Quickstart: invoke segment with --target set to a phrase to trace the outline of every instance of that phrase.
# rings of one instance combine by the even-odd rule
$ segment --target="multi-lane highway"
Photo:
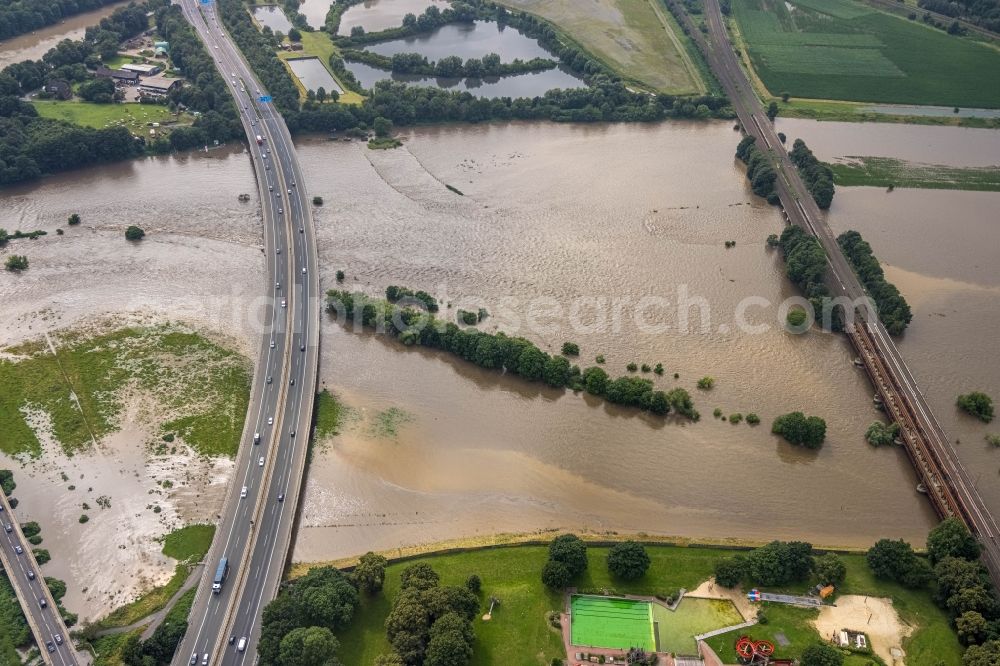
[[[1000,584],[1000,532],[990,511],[959,459],[953,445],[934,416],[916,381],[891,337],[876,316],[868,316],[865,308],[849,308],[858,318],[858,327],[849,329],[850,339],[863,359],[877,389],[894,408],[890,412],[903,429],[905,446],[921,478],[925,480],[934,507],[942,517],[954,516],[964,521],[979,539],[983,549],[983,559],[995,583]],[[730,43],[718,0],[705,0],[706,36],[702,33],[676,0],[668,0],[687,26],[692,37],[699,46],[730,100],[744,130],[757,138],[757,146],[771,155],[778,175],[775,186],[788,221],[806,229],[817,237],[827,254],[829,281],[836,297],[845,297],[856,304],[866,297],[865,291],[839,247],[833,233],[791,162],[751,85]]]
[[[4,493],[0,492],[0,523],[4,527],[0,541],[0,560],[18,599],[45,662],[57,666],[68,666],[82,663],[74,649],[66,627],[31,550],[31,545],[24,536]]]
[[[225,29],[213,3],[204,4],[196,0],[180,0],[186,19],[193,25],[234,95],[248,139],[261,199],[267,279],[264,287],[269,300],[260,322],[263,330],[248,412],[234,474],[189,619],[188,631],[174,658],[173,664],[254,664],[262,609],[277,591],[285,565],[304,468],[316,384],[319,313],[317,255],[307,195],[291,138],[283,121]],[[228,574],[219,591],[213,592],[213,580],[222,557],[229,562]]]

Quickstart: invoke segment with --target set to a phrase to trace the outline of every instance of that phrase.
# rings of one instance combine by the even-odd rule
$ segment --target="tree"
[[[767,115],[769,119],[774,120],[779,112],[779,107],[775,101],[771,101],[768,107],[767,111]]]
[[[353,579],[360,590],[370,594],[382,589],[385,576],[385,568],[387,564],[386,558],[373,552],[369,552],[359,558],[359,561],[353,572]]]
[[[826,424],[823,419],[813,416],[807,417],[801,412],[793,412],[776,418],[772,426],[772,432],[781,436],[791,443],[813,449],[820,448],[825,438]]]
[[[927,541],[927,551],[931,564],[935,565],[947,557],[951,557],[974,560],[980,556],[980,546],[964,524],[956,518],[952,517],[941,522],[929,533]]]
[[[706,390],[713,388],[715,379],[709,376],[705,376],[697,381],[697,386],[699,389]]]
[[[642,577],[650,565],[651,561],[645,549],[641,544],[631,540],[615,544],[610,549],[607,560],[608,568],[611,574],[623,580],[635,580]]]
[[[316,100],[322,104],[327,98],[327,92],[324,86],[320,86],[316,89],[315,94]]]
[[[553,387],[560,388],[566,385],[570,370],[570,362],[563,356],[552,356],[546,361],[543,372],[543,378],[546,383]]]
[[[846,577],[846,566],[840,558],[834,553],[827,553],[815,559],[815,572],[821,583],[835,585],[840,585]]]
[[[470,574],[465,581],[465,585],[468,590],[474,594],[478,595],[481,589],[482,582],[480,577],[475,574]]]
[[[881,421],[875,421],[870,424],[865,433],[865,438],[868,443],[874,446],[885,446],[893,444],[900,428],[895,423],[887,424]]]
[[[561,590],[568,586],[573,577],[568,567],[562,562],[550,559],[546,563],[542,570],[541,579],[543,583],[549,588],[553,590]]]
[[[1000,654],[1000,640],[990,640],[980,645],[973,645],[968,648],[963,656],[963,666],[996,666],[1000,665],[998,658]]]
[[[460,632],[452,630],[453,631],[443,631],[432,634],[425,653],[424,666],[465,666],[471,661],[473,650],[470,644]]]
[[[561,353],[565,356],[578,356],[580,352],[578,344],[571,342],[564,342],[561,349]]]
[[[583,371],[582,377],[586,391],[592,395],[603,396],[606,391],[609,377],[606,371],[596,366],[592,366]]]
[[[339,643],[329,629],[325,627],[312,626],[295,628],[281,640],[278,662],[281,666],[338,666],[340,662],[336,658],[335,654],[339,647]]]
[[[80,214],[74,213],[68,217],[67,223],[71,226],[79,225],[81,222]]]
[[[909,544],[902,540],[880,539],[866,552],[866,559],[870,568],[876,577],[896,581],[908,587],[918,588],[927,584],[932,576],[932,572],[928,562],[917,557]]]
[[[750,552],[747,558],[747,574],[751,581],[758,585],[771,586],[782,585],[802,580],[808,576],[813,567],[812,548],[811,544],[804,542],[790,542],[774,541]]]
[[[438,585],[440,578],[436,571],[427,563],[419,563],[410,566],[404,569],[401,575],[401,589],[414,588],[420,590],[424,590],[429,589]]]
[[[142,239],[145,235],[144,229],[134,225],[130,225],[125,232],[125,238],[130,241],[137,241]]]
[[[8,256],[5,262],[5,266],[6,270],[14,272],[28,269],[29,263],[28,258],[24,255],[19,255],[13,254]]]
[[[974,391],[967,394],[960,395],[957,400],[957,405],[963,410],[969,414],[978,418],[984,422],[991,422],[994,416],[994,408],[992,399],[984,393],[978,391]]]
[[[392,121],[382,116],[377,116],[373,122],[373,126],[376,136],[383,138],[389,137],[393,130],[393,126]]]
[[[789,326],[793,328],[801,327],[807,321],[807,314],[805,310],[801,308],[791,308],[786,317],[786,321]]]
[[[963,644],[968,645],[976,644],[982,642],[987,636],[989,629],[989,625],[985,618],[978,611],[967,611],[960,616],[955,620],[957,633]]]
[[[738,555],[736,556],[722,559],[716,562],[714,569],[716,583],[727,588],[733,588],[739,585],[746,573],[746,561],[744,557]]]
[[[563,563],[567,568],[571,577],[576,577],[586,570],[588,565],[586,544],[574,534],[563,534],[555,538],[549,546],[549,560]]]
[[[290,41],[296,42],[300,42],[302,38],[299,29],[292,27],[288,32],[288,37]]]
[[[803,651],[799,662],[801,666],[841,666],[844,662],[844,655],[838,650],[829,644],[821,643],[816,643],[807,647]]]

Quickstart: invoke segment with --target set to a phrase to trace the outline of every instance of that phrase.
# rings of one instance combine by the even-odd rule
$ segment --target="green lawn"
[[[866,5],[849,0],[742,0],[733,4],[733,11],[757,74],[773,95],[788,91],[793,97],[989,108],[1000,108],[1000,86],[994,85],[995,75],[1000,69],[1000,51],[972,40],[953,36],[919,23],[878,11]]]
[[[162,549],[163,554],[182,562],[188,562],[195,563],[201,560],[209,550],[215,531],[215,526],[206,524],[194,524],[177,529],[165,536]]]
[[[89,447],[93,438],[99,438],[115,430],[123,405],[125,386],[154,397],[174,418],[160,426],[167,437],[177,435],[202,455],[235,455],[249,399],[249,365],[243,357],[192,332],[162,326],[146,328],[130,328],[89,338],[70,332],[55,340],[58,356],[53,356],[44,343],[36,342],[4,350],[24,357],[16,362],[0,360],[0,449],[11,455],[21,453],[40,454],[40,443],[21,410],[26,407],[45,411],[51,419],[53,437],[70,453]]]
[[[315,438],[320,439],[337,434],[339,425],[341,418],[342,406],[332,394],[327,389],[323,389],[316,397],[315,406]]]
[[[540,582],[540,571],[547,558],[547,547],[524,546],[487,549],[424,557],[388,566],[384,592],[364,599],[352,625],[339,633],[341,661],[349,666],[371,664],[377,655],[389,652],[384,623],[392,599],[398,591],[401,570],[416,562],[427,562],[440,574],[443,585],[461,585],[471,573],[482,577],[482,598],[484,606],[491,595],[501,600],[490,621],[475,620],[476,642],[473,665],[497,664],[542,665],[561,655],[559,632],[550,628],[544,616],[550,611],[561,610],[562,596],[547,590]],[[945,614],[932,603],[929,591],[914,591],[873,579],[862,555],[842,556],[848,568],[848,576],[841,593],[892,597],[901,619],[916,630],[903,644],[910,664],[932,664],[939,660],[948,666],[961,664],[961,648]],[[580,592],[614,591],[618,593],[672,595],[682,586],[690,590],[712,575],[715,561],[735,553],[721,549],[647,546],[652,565],[643,580],[629,583],[610,579],[606,566],[607,548],[588,548],[589,569],[575,584]],[[792,642],[787,652],[796,657],[804,647],[820,637],[809,623],[818,611],[771,604],[766,611],[770,622],[751,631],[752,636],[774,640],[774,634],[781,632]],[[710,641],[722,657],[736,663],[732,647],[736,636],[725,635]],[[866,666],[868,658],[850,657],[846,666]],[[790,591],[802,591],[810,586],[804,582]]]
[[[104,636],[94,640],[91,644],[96,653],[95,666],[123,666],[123,662],[120,655],[120,651],[128,639],[133,635],[139,635],[143,632],[143,627],[131,632],[126,632]]]
[[[885,187],[892,186],[906,188],[948,189],[989,191],[1000,191],[1000,167],[973,168],[913,163],[893,158],[879,157],[851,157],[830,165],[833,171],[836,184],[840,186],[855,186],[859,185]]]
[[[75,100],[36,100],[32,102],[40,116],[65,121],[84,126],[99,128],[123,125],[133,130],[145,132],[147,123],[154,122],[163,123],[178,119],[165,106],[154,104],[124,103],[99,104]]]

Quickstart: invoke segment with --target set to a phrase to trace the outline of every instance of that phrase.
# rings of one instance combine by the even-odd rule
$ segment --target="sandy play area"
[[[893,659],[891,649],[895,647],[901,650],[902,640],[913,630],[902,623],[892,603],[891,599],[856,595],[845,595],[837,598],[835,606],[823,606],[815,623],[817,630],[824,638],[828,638],[843,629],[862,631],[868,635],[872,649],[888,664],[901,666],[906,662],[902,659]]]

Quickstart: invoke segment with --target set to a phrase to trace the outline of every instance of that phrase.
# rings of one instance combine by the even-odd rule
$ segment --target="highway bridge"
[[[290,550],[293,525],[303,479],[317,377],[319,330],[319,292],[316,245],[305,184],[288,128],[225,29],[213,1],[178,0],[188,21],[193,25],[234,97],[248,141],[260,195],[267,277],[263,289],[268,298],[265,315],[258,319],[264,324],[246,421],[232,480],[189,619],[189,627],[172,664],[254,664],[263,607],[276,595]],[[229,561],[229,574],[216,594],[212,589],[217,566],[222,557]]]
[[[852,307],[853,321],[846,326],[848,336],[879,395],[888,415],[900,426],[902,443],[939,517],[958,517],[978,537],[983,549],[982,559],[996,585],[1000,588],[1000,548],[997,524],[975,485],[962,465],[952,444],[935,417],[890,335],[869,307]],[[828,257],[828,279],[835,297],[843,297],[853,303],[862,303],[867,295],[844,255],[818,207],[799,176],[739,61],[730,42],[718,0],[705,0],[704,7],[707,30],[705,35],[684,10],[680,0],[667,0],[703,53],[731,102],[745,132],[756,137],[758,147],[769,152],[778,175],[775,186],[787,220],[807,230],[820,241]]]
[[[76,653],[55,601],[49,590],[39,566],[33,555],[31,544],[27,541],[4,493],[0,490],[0,524],[4,525],[0,538],[0,559],[45,663],[56,666],[70,666],[90,662]]]

